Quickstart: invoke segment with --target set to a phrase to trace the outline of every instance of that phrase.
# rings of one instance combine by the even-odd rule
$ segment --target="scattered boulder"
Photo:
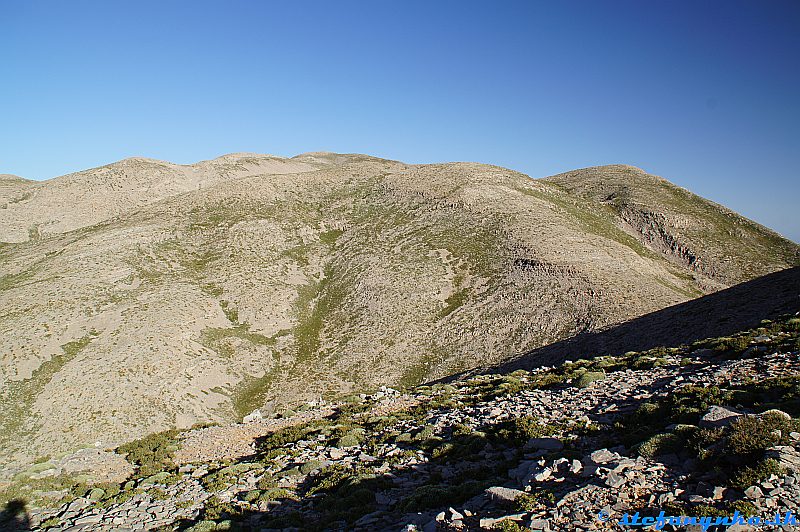
[[[733,409],[720,406],[711,406],[708,411],[701,419],[698,426],[705,428],[710,428],[723,427],[728,425],[738,418],[745,414]]]
[[[624,485],[626,481],[625,477],[614,471],[611,471],[608,475],[605,481],[606,485],[613,488],[618,488]]]
[[[610,452],[609,450],[604,448],[592,452],[589,456],[590,461],[596,464],[600,464],[600,465],[608,463],[619,457],[614,453]]]
[[[766,456],[770,458],[774,458],[782,468],[798,473],[800,473],[800,453],[793,446],[776,446],[766,451]]]
[[[487,488],[485,491],[486,496],[492,501],[502,504],[509,505],[513,504],[517,497],[526,493],[520,490],[498,486]]]
[[[264,420],[262,413],[258,408],[252,412],[244,417],[242,423],[250,423],[259,422]]]

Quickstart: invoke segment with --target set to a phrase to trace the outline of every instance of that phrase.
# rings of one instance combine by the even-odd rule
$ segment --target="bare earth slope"
[[[3,177],[0,187],[0,309],[0,462],[14,464],[99,441],[106,446],[158,430],[205,421],[231,422],[252,411],[389,384],[409,385],[479,366],[493,365],[549,343],[649,313],[751,278],[800,264],[799,247],[754,223],[636,169],[604,166],[539,181],[500,167],[470,163],[411,165],[360,155],[312,153],[289,159],[241,153],[187,166],[136,158],[39,183]],[[606,200],[606,181],[623,188],[630,181],[624,201]]]
[[[638,168],[624,165],[614,165],[582,169],[546,178],[547,181],[595,202],[598,208],[611,210],[619,219],[621,226],[628,232],[677,263],[688,268],[702,284],[716,289],[753,278],[780,269],[783,265],[797,260],[797,247],[783,245],[785,241],[773,231],[753,222],[722,206],[700,197],[657,176],[650,175]]]

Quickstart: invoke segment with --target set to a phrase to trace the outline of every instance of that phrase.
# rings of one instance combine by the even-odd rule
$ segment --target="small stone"
[[[492,501],[504,504],[510,504],[514,502],[518,496],[519,496],[525,493],[520,490],[498,486],[494,486],[485,490],[485,493]]]
[[[385,493],[377,493],[375,496],[375,502],[380,505],[390,506],[396,503],[397,499],[388,495],[389,494]]]
[[[536,473],[535,473],[533,477],[535,481],[539,482],[543,482],[547,480],[552,476],[553,471],[551,468],[547,467],[542,470]]]
[[[249,423],[259,422],[264,419],[262,413],[258,408],[252,412],[244,417],[242,422],[246,424]]]
[[[582,463],[578,460],[577,459],[573,459],[569,468],[570,472],[576,475],[580,473],[583,468],[583,467]]]
[[[532,518],[528,524],[528,528],[532,530],[544,532],[550,530],[550,524],[549,520],[542,518]]]
[[[510,520],[511,521],[520,521],[525,517],[525,513],[519,514],[509,515],[497,518],[484,518],[480,519],[479,523],[481,528],[485,528],[490,529],[496,525],[504,521]]]
[[[341,460],[346,454],[345,452],[337,448],[331,448],[329,451],[329,457],[333,460]]]
[[[554,471],[558,471],[568,469],[570,461],[566,458],[562,457],[556,459],[551,462],[551,467]]]
[[[93,488],[87,495],[90,500],[98,500],[102,499],[103,496],[105,496],[106,491],[100,488]]]
[[[715,500],[720,500],[724,498],[725,493],[728,489],[724,487],[715,487],[713,488],[712,499]]]
[[[759,487],[755,486],[751,486],[745,490],[744,493],[747,498],[755,500],[763,497],[763,492]]]
[[[624,477],[613,471],[608,474],[608,476],[605,481],[606,485],[613,488],[618,488],[625,484],[625,477]]]
[[[435,532],[438,528],[436,520],[432,520],[428,522],[422,527],[422,532]]]
[[[519,482],[523,482],[531,473],[531,472],[537,465],[535,461],[526,460],[519,463],[517,467],[508,471],[509,478],[517,480]]]
[[[445,513],[443,510],[436,515],[435,520],[438,522],[443,522],[445,519],[446,514]]]
[[[593,452],[589,455],[590,460],[596,464],[604,464],[610,462],[616,458],[615,454],[606,449],[601,449]]]
[[[721,427],[727,426],[735,420],[743,415],[741,412],[731,409],[715,405],[710,407],[708,411],[701,419],[699,423],[700,427],[708,428]]]
[[[800,472],[800,452],[796,451],[792,446],[777,446],[767,450],[766,455],[767,457],[776,459],[780,466],[791,471]]]

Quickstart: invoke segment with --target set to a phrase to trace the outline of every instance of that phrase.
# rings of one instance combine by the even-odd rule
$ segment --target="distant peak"
[[[601,165],[583,168],[571,171],[570,173],[581,172],[627,172],[650,175],[648,172],[639,167],[631,165],[618,163]]]
[[[16,175],[10,174],[0,174],[0,181],[4,181],[11,182],[18,181],[27,182],[32,180],[30,180]]]
[[[214,161],[219,160],[251,159],[267,158],[272,159],[285,159],[285,157],[280,156],[272,154],[266,154],[251,152],[236,152],[232,153],[226,154],[213,159]]]
[[[128,157],[114,163],[109,164],[132,163],[136,163],[159,164],[174,164],[172,162],[157,159],[139,156],[135,156],[131,157]]]
[[[610,180],[620,182],[624,182],[630,180],[670,183],[669,181],[662,177],[652,174],[641,168],[632,165],[624,164],[608,164],[572,170],[544,178],[545,180],[557,182],[580,182],[601,180],[604,181]]]

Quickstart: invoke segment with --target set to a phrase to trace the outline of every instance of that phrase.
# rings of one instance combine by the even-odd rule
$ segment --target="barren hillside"
[[[493,365],[546,344],[648,313],[754,277],[800,264],[800,249],[771,231],[640,170],[621,166],[597,167],[537,181],[508,169],[473,163],[411,165],[360,155],[316,153],[289,158],[239,153],[188,166],[135,158],[43,182],[0,177],[0,400],[5,410],[0,422],[0,460],[11,465],[95,443],[110,445],[162,429],[208,421],[231,422],[259,407],[264,412],[321,397],[326,398],[383,385],[405,386],[470,368]]]

